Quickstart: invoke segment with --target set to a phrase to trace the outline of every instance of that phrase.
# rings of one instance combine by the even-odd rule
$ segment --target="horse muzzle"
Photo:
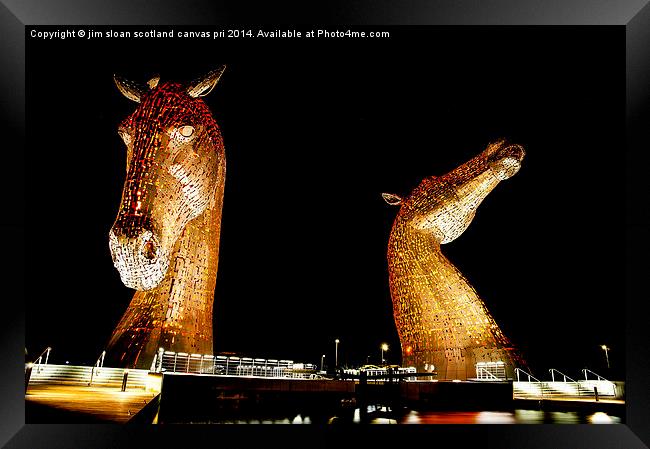
[[[515,175],[519,170],[525,155],[525,151],[521,145],[513,144],[506,144],[489,157],[488,162],[490,168],[495,175],[500,180],[505,180]]]
[[[147,229],[128,235],[115,227],[109,232],[109,245],[114,265],[117,269],[125,286],[141,291],[151,290],[159,285],[166,275],[169,265],[169,256],[160,243],[155,233]]]

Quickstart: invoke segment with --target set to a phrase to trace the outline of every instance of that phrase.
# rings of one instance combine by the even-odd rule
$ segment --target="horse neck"
[[[395,224],[389,243],[389,269],[392,286],[397,286],[392,293],[400,307],[413,311],[418,310],[420,329],[436,329],[441,326],[452,329],[458,346],[468,347],[475,346],[477,341],[492,347],[505,345],[509,343],[504,337],[476,291],[462,274],[443,254],[439,243],[432,235],[416,230],[405,221]]]
[[[219,181],[215,189],[214,198],[203,213],[189,222],[176,243],[170,257],[170,265],[167,275],[161,284],[151,292],[135,292],[134,301],[140,295],[152,295],[160,308],[158,314],[161,326],[157,341],[150,341],[149,353],[155,346],[178,352],[191,352],[205,354],[212,354],[212,334],[213,304],[218,266],[219,247],[225,179],[225,159],[221,159],[218,176]]]
[[[195,273],[187,270],[181,270],[175,269],[174,263],[179,264],[186,262],[201,270],[206,270],[209,277],[216,274],[218,267],[218,258],[225,179],[225,160],[219,167],[218,181],[213,199],[203,213],[189,222],[186,226],[174,247],[170,260],[170,268],[167,276],[174,280],[176,284],[189,277],[195,277]]]
[[[188,292],[192,292],[194,299],[198,294],[210,307],[210,320],[212,316],[212,304],[219,260],[219,242],[221,234],[221,220],[225,179],[225,161],[222,157],[218,172],[218,180],[213,199],[203,213],[189,222],[176,243],[170,258],[170,265],[165,281],[159,286],[160,294],[166,295],[168,300],[174,302],[178,298],[181,304],[189,299]],[[170,317],[165,317],[168,322]]]
[[[161,347],[168,351],[207,354],[213,354],[212,314],[218,264],[219,247],[225,178],[225,159],[222,146],[217,176],[219,180],[212,200],[204,212],[187,224],[171,252],[169,269],[164,279],[155,289],[135,292],[130,304],[114,331],[107,347],[108,356],[116,366],[148,368]]]

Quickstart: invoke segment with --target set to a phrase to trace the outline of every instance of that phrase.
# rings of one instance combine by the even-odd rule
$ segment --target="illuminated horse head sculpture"
[[[391,231],[388,250],[389,280],[395,320],[402,348],[403,362],[406,366],[414,366],[420,371],[436,370],[440,379],[466,379],[478,376],[490,377],[481,367],[494,374],[493,369],[502,369],[512,378],[514,366],[524,363],[499,328],[476,292],[456,267],[441,253],[440,245],[453,241],[462,234],[474,218],[477,207],[499,182],[517,174],[525,153],[521,146],[499,141],[489,145],[485,151],[444,176],[425,178],[409,196],[403,199],[393,194],[383,194],[384,199],[391,205],[401,205]]]
[[[118,215],[109,235],[112,258],[125,286],[137,290],[129,306],[112,335],[107,350],[108,363],[118,366],[149,368],[159,348],[179,352],[212,354],[212,312],[217,270],[222,207],[225,178],[225,153],[221,133],[207,106],[201,98],[209,93],[217,83],[225,67],[224,66],[187,85],[161,81],[156,75],[144,87],[116,76],[115,82],[121,94],[138,103],[136,110],[121,123],[118,130],[127,150],[126,178]]]

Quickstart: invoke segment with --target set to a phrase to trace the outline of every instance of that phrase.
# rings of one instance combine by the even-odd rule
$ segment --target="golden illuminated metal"
[[[212,313],[218,263],[219,244],[226,165],[224,145],[219,128],[202,98],[217,84],[225,65],[188,85],[160,81],[158,75],[142,86],[115,76],[115,82],[121,93],[138,104],[137,109],[120,124],[118,131],[126,146],[127,154],[126,178],[118,215],[109,235],[112,258],[123,282],[126,286],[137,290],[111,337],[107,350],[107,362],[116,366],[149,368],[159,348],[177,352],[212,354]]]
[[[523,148],[501,140],[488,146],[485,151],[444,176],[425,178],[409,196],[403,199],[396,195],[383,194],[384,199],[391,205],[401,205],[391,231],[388,248],[389,281],[396,324],[402,348],[404,366],[414,366],[420,371],[436,371],[441,379],[464,379],[476,377],[475,363],[503,360],[511,377],[513,369],[521,360],[501,331],[474,289],[460,272],[441,252],[440,245],[452,241],[462,234],[474,217],[478,205],[499,182],[512,176],[519,170],[524,154]]]

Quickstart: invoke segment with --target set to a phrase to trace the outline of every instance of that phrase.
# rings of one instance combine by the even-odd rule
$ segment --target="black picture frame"
[[[363,438],[366,444],[412,444],[416,441],[456,441],[458,445],[481,443],[488,447],[643,448],[650,442],[650,388],[647,375],[650,357],[645,330],[643,280],[646,276],[649,220],[644,175],[650,134],[647,124],[650,117],[650,9],[643,0],[604,5],[586,0],[545,4],[501,0],[488,3],[462,1],[418,2],[402,9],[386,1],[309,7],[271,3],[261,9],[215,5],[205,1],[196,1],[180,7],[172,1],[159,2],[155,5],[122,1],[109,3],[85,2],[4,1],[0,8],[0,56],[2,60],[2,120],[9,143],[5,148],[4,154],[2,230],[5,236],[4,278],[5,288],[5,322],[1,332],[0,358],[3,362],[2,397],[0,408],[0,443],[10,447],[124,447],[144,444],[189,446],[235,440],[245,446],[266,443],[272,445],[351,445]],[[625,215],[626,261],[626,282],[625,286],[627,335],[626,424],[611,426],[550,425],[528,426],[519,425],[443,426],[411,426],[397,430],[386,426],[340,430],[336,429],[293,428],[289,431],[270,425],[252,432],[241,427],[202,426],[142,427],[103,425],[24,425],[24,374],[23,357],[25,328],[22,298],[32,279],[24,270],[24,243],[26,238],[23,217],[30,200],[23,195],[25,126],[24,120],[25,26],[53,24],[184,24],[207,25],[228,23],[298,23],[488,25],[585,25],[626,27],[627,89],[626,210]],[[603,236],[606,244],[619,244],[621,236]],[[610,157],[620,157],[623,149],[613,148]]]

